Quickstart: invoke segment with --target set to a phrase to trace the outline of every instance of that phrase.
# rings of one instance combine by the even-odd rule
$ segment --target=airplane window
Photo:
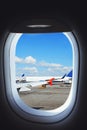
[[[42,109],[43,110],[50,110],[55,109],[59,107],[64,104],[67,99],[69,95],[72,84],[72,80],[73,60],[73,56],[72,47],[70,42],[64,33],[38,33],[30,34],[26,33],[28,34],[22,34],[18,41],[16,45],[15,54],[15,65],[16,83],[17,91],[20,97],[24,103],[33,108],[38,110]]]
[[[15,32],[15,30],[11,32],[10,32],[6,41],[6,43],[4,49],[4,68],[6,88],[6,92],[9,103],[12,108],[19,115],[25,119],[37,122],[41,122],[48,123],[59,121],[66,117],[69,115],[73,108],[75,103],[77,90],[78,73],[78,69],[79,63],[78,65],[79,54],[77,41],[72,32],[68,31],[61,32],[57,31],[40,32],[37,33],[37,30],[36,30],[29,32],[22,32],[22,30],[19,32]],[[40,29],[38,29],[38,31],[40,31]]]

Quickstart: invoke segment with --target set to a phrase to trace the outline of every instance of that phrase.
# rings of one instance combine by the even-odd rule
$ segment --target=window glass
[[[22,34],[17,43],[15,51],[15,63],[16,77],[16,81],[17,91],[22,101],[27,105],[35,109],[50,110],[57,108],[64,104],[68,97],[72,84],[73,64],[73,53],[71,44],[69,40],[64,33],[24,33],[26,34]]]

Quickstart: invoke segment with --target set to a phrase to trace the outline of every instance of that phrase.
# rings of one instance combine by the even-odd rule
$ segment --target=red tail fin
[[[51,78],[48,82],[50,86],[52,86],[52,82],[54,79],[55,78]]]

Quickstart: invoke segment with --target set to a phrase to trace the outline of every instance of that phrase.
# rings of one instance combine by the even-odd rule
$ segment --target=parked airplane
[[[46,88],[46,86],[48,83],[51,87],[52,85],[52,84],[56,82],[71,83],[72,81],[72,69],[68,74],[64,74],[61,78],[58,78],[54,77],[56,78],[48,77],[32,77],[30,80],[28,76],[25,80],[24,76],[26,75],[22,74],[21,79],[19,79],[19,83],[17,83],[17,88],[19,91],[20,92],[31,91],[31,88],[36,87],[42,88]]]
[[[72,75],[73,71],[72,70],[64,77],[63,82],[65,83],[69,83],[67,84],[72,83]]]
[[[64,77],[65,79],[66,74],[65,74],[61,77],[56,78],[55,77],[54,82],[59,82],[63,81]]]
[[[72,69],[69,73],[64,75],[63,77],[59,78],[53,80],[53,82],[59,82],[68,83],[72,83]]]
[[[31,91],[31,88],[36,87],[37,87],[41,88],[39,87],[46,88],[46,86],[48,83],[51,87],[52,85],[52,81],[56,78],[51,78],[49,79],[40,81],[36,80],[38,81],[29,81],[31,82],[27,81],[29,82],[25,81],[25,83],[21,82],[21,80],[18,84],[17,82],[17,89],[21,92],[27,91]]]

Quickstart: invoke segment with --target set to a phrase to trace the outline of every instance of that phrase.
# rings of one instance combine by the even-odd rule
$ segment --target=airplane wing
[[[30,85],[32,87],[36,87],[42,85],[47,85],[49,83],[46,81],[39,81],[41,82],[37,81],[39,82],[31,82]]]
[[[28,91],[32,91],[30,90],[34,87],[38,88],[37,87],[39,88],[40,87],[46,88],[46,86],[48,83],[51,87],[52,85],[52,81],[55,79],[53,78],[49,79],[51,80],[43,81],[38,81],[25,83],[15,83],[17,84],[17,88],[16,86],[17,90],[19,90],[19,92]]]

